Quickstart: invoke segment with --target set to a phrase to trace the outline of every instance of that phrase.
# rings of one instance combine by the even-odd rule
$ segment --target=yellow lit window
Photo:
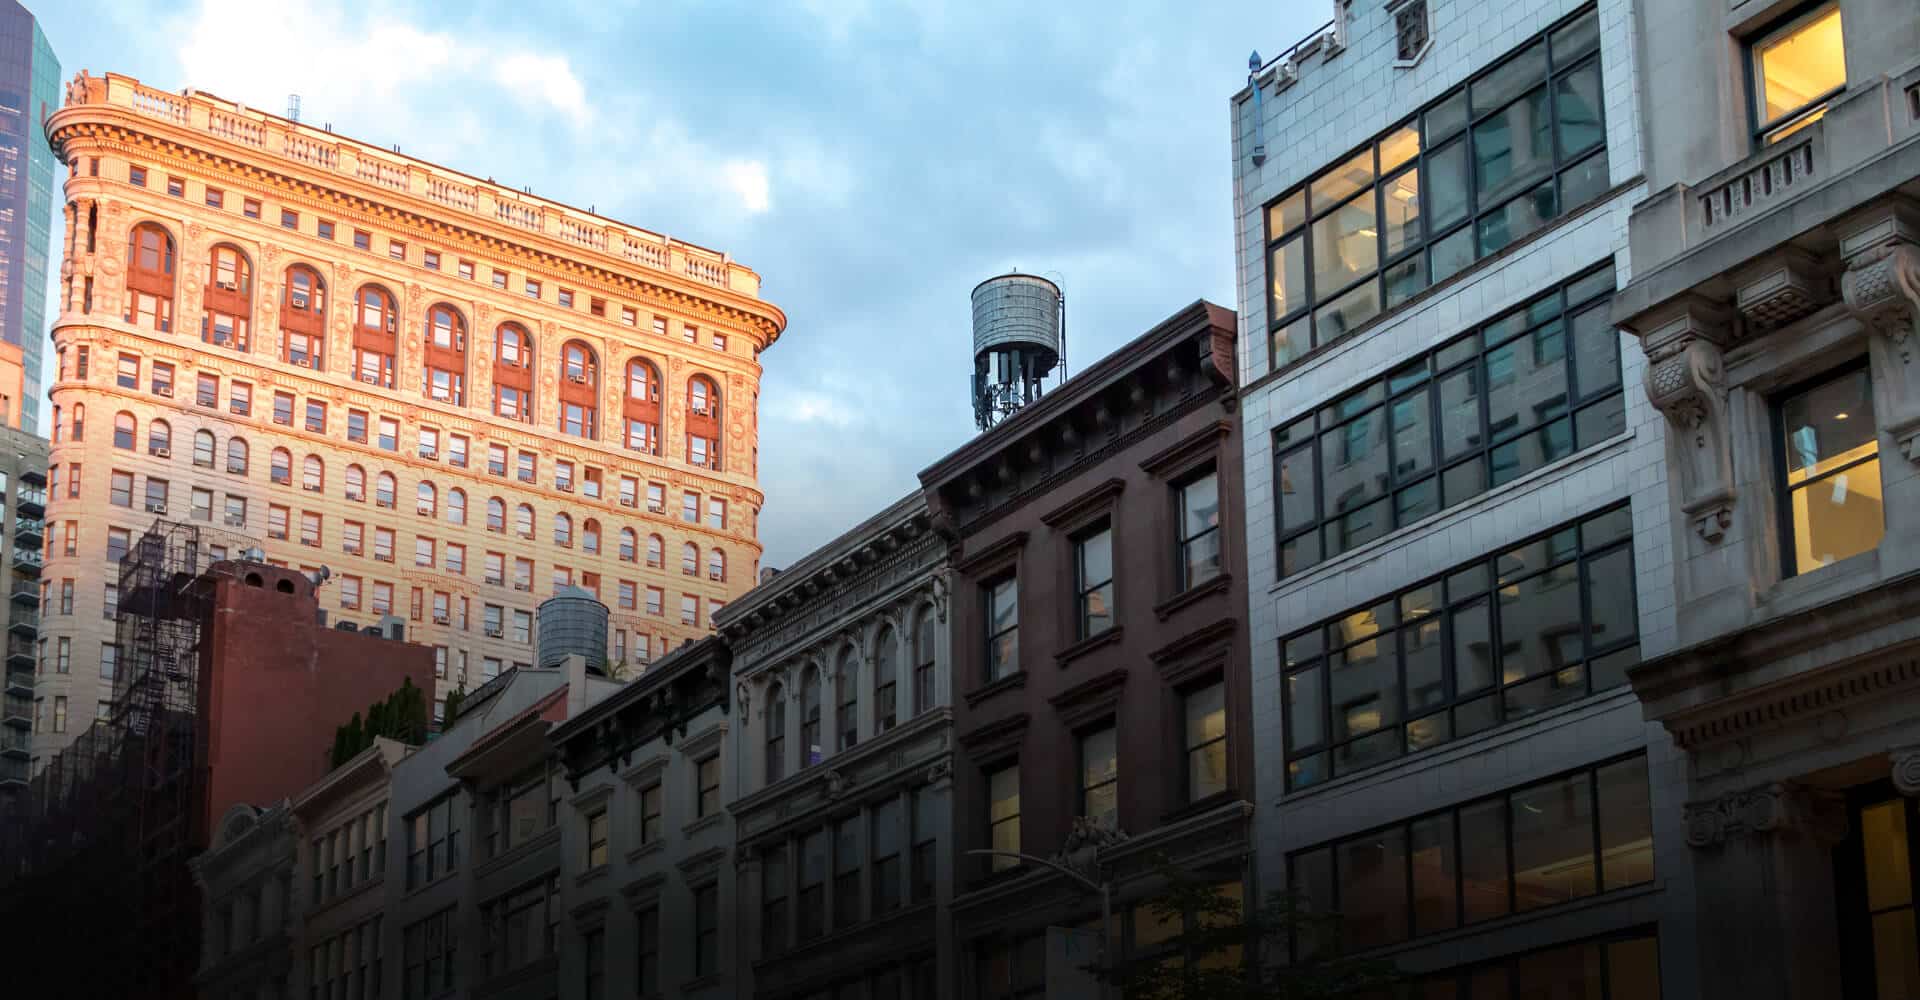
[[[1752,48],[1752,70],[1757,122],[1763,143],[1777,142],[1823,116],[1829,99],[1846,84],[1841,15],[1838,5],[1829,3],[1756,40]]]
[[[1877,453],[1877,437],[1869,372],[1864,367],[1852,369],[1785,397],[1778,408],[1790,537],[1785,574],[1809,571],[1877,547],[1883,535],[1882,489]]]

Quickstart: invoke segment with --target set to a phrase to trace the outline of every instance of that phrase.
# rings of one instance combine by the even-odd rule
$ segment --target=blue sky
[[[31,1],[68,77],[80,69],[123,72],[168,90],[194,86],[278,113],[298,91],[304,120],[513,185],[735,255],[763,276],[763,295],[787,311],[790,328],[763,360],[760,457],[765,565],[786,565],[914,487],[916,472],[972,436],[968,291],[981,279],[1012,268],[1054,275],[1068,294],[1069,362],[1081,368],[1198,297],[1234,306],[1228,99],[1244,82],[1248,51],[1280,52],[1328,16],[1331,0],[1213,3],[800,0],[793,2],[392,3],[357,5],[320,0],[118,0],[112,3]]]

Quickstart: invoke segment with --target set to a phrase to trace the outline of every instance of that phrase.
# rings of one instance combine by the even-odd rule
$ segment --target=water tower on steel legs
[[[984,432],[1041,396],[1045,379],[1064,359],[1064,298],[1057,284],[1039,276],[1012,273],[984,280],[972,292],[974,362],[972,393],[977,426]]]

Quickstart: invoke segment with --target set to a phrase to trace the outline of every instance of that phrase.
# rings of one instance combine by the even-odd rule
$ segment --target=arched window
[[[195,466],[206,468],[213,468],[215,461],[216,440],[213,433],[207,430],[195,431],[192,461]]]
[[[514,323],[504,323],[497,328],[494,367],[495,398],[493,402],[495,415],[526,423],[533,422],[534,410],[532,389],[533,340],[524,327]]]
[[[75,442],[84,441],[85,415],[85,403],[75,403],[73,409],[72,432],[71,439]]]
[[[305,264],[296,264],[287,268],[281,306],[281,324],[283,331],[284,359],[288,364],[317,370],[324,369],[325,323],[325,307],[326,293],[324,281],[315,269]]]
[[[447,504],[447,516],[450,523],[458,525],[463,525],[467,523],[467,500],[465,492],[458,488],[453,488],[448,491]]]
[[[930,609],[922,609],[917,619],[914,642],[914,711],[916,715],[929,711],[934,707],[934,683],[935,651],[934,612]]]
[[[569,341],[562,348],[562,372],[564,379],[559,388],[558,428],[563,434],[590,439],[597,439],[597,396],[598,374],[597,361],[592,350],[580,341]]]
[[[174,294],[175,244],[172,236],[155,223],[141,223],[130,232],[128,246],[127,305],[123,318],[125,322],[160,332],[171,332]]]
[[[599,522],[591,517],[583,520],[581,536],[583,551],[592,554],[597,554],[600,550],[600,539],[601,531]]]
[[[627,364],[627,388],[623,406],[625,429],[625,445],[628,449],[651,455],[660,455],[661,397],[659,372],[651,363],[641,358],[634,358]]]
[[[822,673],[816,665],[807,669],[801,693],[802,727],[801,735],[802,769],[819,763],[824,758],[824,748],[821,742],[822,710]]]
[[[227,244],[218,244],[211,248],[209,262],[209,282],[204,295],[204,311],[201,334],[204,343],[244,352],[250,349],[251,278],[250,263],[237,247]]]
[[[682,547],[682,575],[697,576],[699,571],[699,548],[694,542],[685,542]]]
[[[421,516],[432,517],[437,515],[437,490],[432,482],[423,480],[418,485],[416,491],[416,513]]]
[[[618,544],[618,557],[619,561],[633,562],[637,560],[637,534],[630,528],[621,528]]]
[[[837,711],[836,722],[839,737],[838,750],[845,751],[857,745],[859,737],[858,702],[858,663],[856,651],[850,646],[843,649],[838,659],[836,671]]]
[[[724,581],[726,577],[726,557],[724,551],[716,547],[708,551],[708,578],[717,581]]]
[[[499,497],[491,497],[487,503],[486,526],[488,530],[498,533],[505,533],[505,505]]]
[[[718,387],[705,375],[695,375],[689,380],[687,406],[687,455],[689,464],[718,471],[721,467],[721,408]]]
[[[311,492],[319,492],[323,490],[325,478],[323,459],[316,455],[308,455],[303,460],[303,490]]]
[[[875,699],[875,735],[888,731],[895,725],[897,712],[896,698],[897,664],[895,633],[891,627],[883,626],[875,640],[874,671]]]
[[[650,567],[662,567],[664,559],[664,543],[661,535],[653,534],[648,537],[646,564]]]
[[[516,507],[515,516],[515,529],[524,538],[532,539],[535,535],[535,520],[533,507],[526,504],[521,504]]]
[[[136,433],[136,420],[130,412],[120,411],[114,416],[113,444],[114,448],[124,450],[131,450],[135,447]]]
[[[171,458],[171,435],[170,426],[166,420],[155,419],[149,422],[148,449],[150,454],[158,457]]]
[[[375,502],[377,506],[393,509],[397,502],[397,486],[395,477],[390,473],[382,471],[378,474],[375,481]]]
[[[245,475],[249,472],[249,449],[246,441],[239,437],[229,438],[229,443],[227,447],[227,471],[232,474]]]
[[[272,483],[286,485],[291,483],[291,461],[290,450],[283,448],[274,448],[270,453],[270,479]]]
[[[428,398],[458,406],[464,405],[467,336],[464,320],[452,306],[442,303],[428,309],[422,377],[422,391]]]
[[[393,389],[395,374],[394,360],[397,338],[397,305],[393,296],[380,286],[366,285],[357,292],[353,336],[353,374],[359,381]]]
[[[553,541],[557,544],[570,547],[572,543],[572,519],[565,512],[557,512],[553,519]]]
[[[345,471],[345,491],[346,499],[357,502],[365,502],[365,471],[359,464],[350,464]]]
[[[767,784],[775,783],[784,777],[785,753],[784,749],[785,723],[785,693],[778,681],[769,685],[765,713],[766,736],[765,753],[765,779]]]

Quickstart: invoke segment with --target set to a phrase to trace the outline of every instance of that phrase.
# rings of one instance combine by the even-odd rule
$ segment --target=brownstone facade
[[[1044,866],[964,852],[989,848],[1052,858],[1114,888],[1114,931],[1124,947],[1150,936],[1132,907],[1155,888],[1154,855],[1164,851],[1181,869],[1246,893],[1253,776],[1246,669],[1244,544],[1239,515],[1241,458],[1234,403],[1234,313],[1199,301],[922,473],[936,525],[953,548],[954,827],[957,851],[954,917],[962,997],[1020,994],[1041,983],[1046,926],[1100,927],[1100,900]]]

